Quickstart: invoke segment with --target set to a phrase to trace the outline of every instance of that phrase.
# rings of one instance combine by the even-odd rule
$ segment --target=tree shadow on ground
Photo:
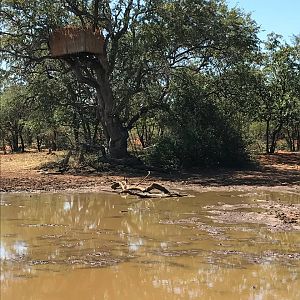
[[[170,184],[175,188],[189,188],[193,186],[197,188],[208,187],[233,187],[237,186],[264,187],[283,186],[281,187],[300,186],[300,152],[296,153],[280,153],[273,155],[258,157],[259,164],[243,170],[217,169],[207,169],[179,172],[172,171],[164,172],[153,170],[143,183],[148,184],[151,182],[160,182],[163,184]],[[106,190],[115,181],[121,180],[125,177],[128,178],[131,184],[136,184],[142,180],[148,173],[147,168],[139,169],[121,168],[113,171],[77,173],[66,173],[54,175],[39,173],[37,170],[31,169],[20,171],[14,170],[10,164],[14,160],[8,160],[5,168],[2,169],[0,185],[0,192],[25,191],[50,191],[72,189],[81,189],[95,191]]]
[[[173,181],[181,181],[186,185],[192,184],[196,185],[207,186],[241,186],[245,185],[250,186],[273,186],[300,185],[300,152],[296,153],[277,153],[273,155],[261,155],[259,158],[259,164],[243,170],[234,170],[226,169],[212,170],[214,169],[200,170],[197,172],[184,172],[180,174],[174,174],[170,176],[165,175],[161,178]]]

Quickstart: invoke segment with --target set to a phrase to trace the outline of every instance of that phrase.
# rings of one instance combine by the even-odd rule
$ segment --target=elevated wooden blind
[[[81,52],[96,54],[103,54],[104,39],[100,31],[93,31],[89,28],[66,27],[57,29],[51,34],[49,42],[50,50],[52,56],[57,57],[74,54],[83,53]]]

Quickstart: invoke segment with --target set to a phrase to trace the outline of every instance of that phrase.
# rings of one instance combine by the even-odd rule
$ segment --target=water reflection
[[[142,238],[138,238],[130,237],[128,239],[128,245],[129,251],[135,252],[139,250],[140,248],[144,243]]]
[[[9,260],[14,259],[18,257],[25,256],[27,253],[27,248],[28,248],[27,244],[23,241],[15,241],[13,244],[7,245],[1,241],[0,252],[0,256],[1,260]]]
[[[9,259],[13,257],[12,254],[7,251],[4,245],[3,246],[1,242],[0,251],[0,256],[1,260],[4,260]]]
[[[64,211],[70,211],[73,206],[73,201],[65,201],[63,207]]]
[[[14,249],[17,255],[26,255],[27,253],[27,248],[28,248],[27,244],[23,241],[16,241],[14,245],[13,246]]]
[[[22,195],[2,195],[1,202],[11,204],[1,207],[1,275],[3,299],[22,299],[24,295],[30,295],[31,299],[91,299],[98,298],[119,299],[297,299],[300,291],[299,272],[299,236],[297,232],[270,232],[263,226],[248,223],[242,226],[213,223],[204,207],[221,202],[230,205],[237,202],[247,203],[256,200],[267,201],[280,198],[284,201],[300,202],[300,195],[271,194],[205,193],[193,198],[145,200],[139,201],[133,198],[123,198],[113,195],[86,194]]]

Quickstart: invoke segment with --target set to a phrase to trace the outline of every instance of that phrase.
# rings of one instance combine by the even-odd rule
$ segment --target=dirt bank
[[[198,172],[164,173],[152,172],[144,183],[146,185],[154,181],[158,182],[175,189],[200,191],[207,190],[243,190],[264,189],[297,191],[300,192],[300,153],[278,153],[274,155],[263,156],[258,157],[259,166],[253,169],[243,170],[202,170]],[[22,192],[26,191],[31,192],[72,190],[93,191],[110,190],[111,183],[127,177],[131,183],[139,182],[148,172],[132,170],[134,171],[94,172],[86,171],[75,173],[55,174],[55,175],[44,172],[39,172],[38,167],[41,163],[49,161],[54,161],[58,159],[56,155],[48,155],[45,153],[35,153],[30,152],[22,154],[0,154],[1,172],[0,192]]]

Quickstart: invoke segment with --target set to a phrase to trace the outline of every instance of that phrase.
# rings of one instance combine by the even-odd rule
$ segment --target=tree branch
[[[112,41],[112,45],[110,57],[109,62],[109,72],[111,73],[113,71],[115,64],[117,56],[118,51],[119,41],[123,35],[127,32],[129,26],[130,18],[130,13],[133,6],[133,0],[129,0],[128,4],[125,10],[123,20],[123,26],[117,33],[112,35],[111,37]]]
[[[97,30],[96,29],[98,24],[97,25],[98,21],[99,5],[99,0],[95,0],[94,3],[94,13],[92,14],[94,14],[93,31]]]
[[[66,0],[67,4],[68,4],[67,8],[69,8],[71,12],[75,14],[75,16],[77,16],[80,20],[83,27],[85,27],[85,22],[83,16],[88,16],[88,13],[85,11],[80,10],[77,5],[73,2],[69,0]]]
[[[169,107],[163,103],[162,102],[163,98],[168,94],[168,89],[164,89],[164,90],[161,95],[157,102],[151,105],[145,107],[141,107],[138,113],[137,113],[131,118],[126,127],[127,130],[131,130],[135,124],[141,117],[145,115],[150,111],[157,109],[162,110],[167,110]]]
[[[64,58],[64,59],[70,66],[76,75],[78,80],[81,82],[86,84],[96,89],[99,89],[99,85],[97,82],[97,81],[90,77],[84,76],[77,61],[76,60],[69,57],[68,58]]]
[[[16,51],[5,49],[0,49],[0,53],[8,54],[14,56],[16,58],[27,59],[31,61],[37,62],[41,62],[47,59],[55,59],[52,56],[48,55],[40,56],[41,57],[36,57],[24,54],[21,53]]]

